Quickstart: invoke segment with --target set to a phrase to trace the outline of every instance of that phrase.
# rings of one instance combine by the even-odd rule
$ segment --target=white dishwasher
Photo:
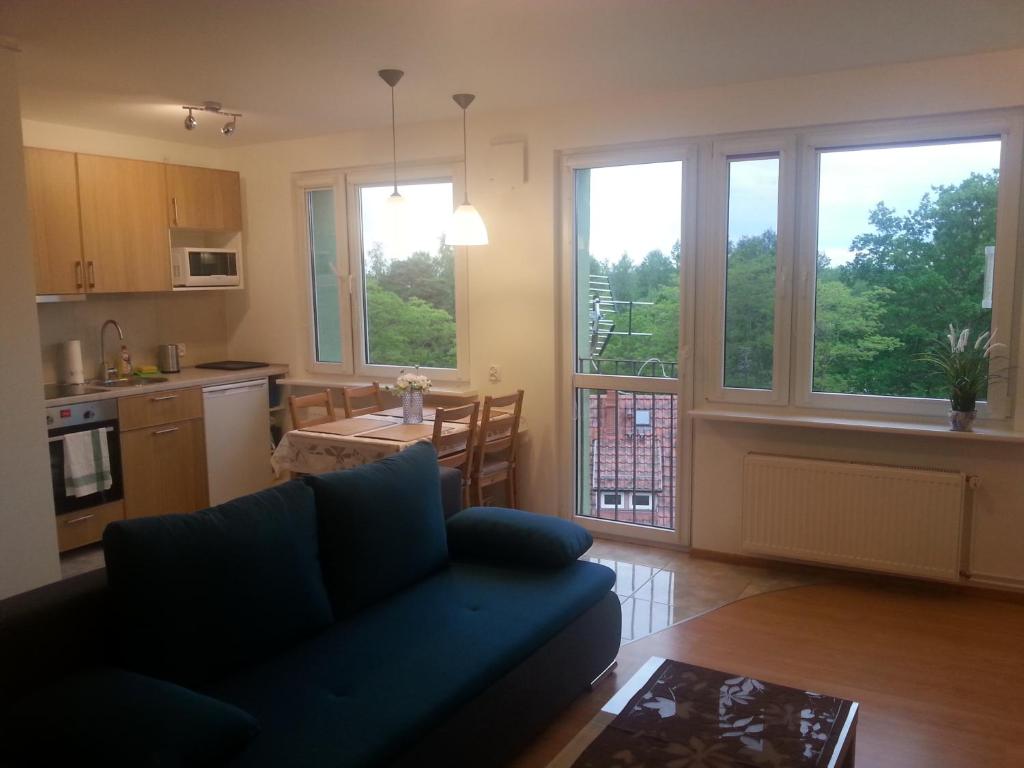
[[[203,387],[206,453],[210,504],[215,505],[269,487],[273,481],[270,454],[268,381],[264,378],[228,384]]]

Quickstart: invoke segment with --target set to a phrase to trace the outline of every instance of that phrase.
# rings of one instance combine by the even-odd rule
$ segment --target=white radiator
[[[959,574],[964,522],[966,477],[963,473],[794,458],[750,453],[744,458],[742,549],[749,553],[937,579],[956,580]]]

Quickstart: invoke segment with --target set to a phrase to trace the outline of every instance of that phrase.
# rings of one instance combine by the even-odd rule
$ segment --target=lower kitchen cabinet
[[[104,529],[110,523],[125,518],[123,501],[119,500],[81,511],[62,514],[56,517],[58,549],[62,553],[100,540]]]
[[[122,467],[124,480],[125,517],[132,518],[177,513],[193,512],[208,506],[208,492],[204,424],[202,417],[156,425],[121,432]]]

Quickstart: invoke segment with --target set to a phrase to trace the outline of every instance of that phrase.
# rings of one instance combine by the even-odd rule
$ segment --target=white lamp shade
[[[456,208],[453,212],[446,231],[446,244],[458,246],[481,245],[488,245],[488,235],[486,227],[482,218],[474,206],[468,203],[464,203]]]

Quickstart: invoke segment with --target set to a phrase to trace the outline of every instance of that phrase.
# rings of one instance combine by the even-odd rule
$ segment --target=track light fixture
[[[226,136],[230,136],[235,132],[237,125],[237,118],[243,114],[226,111],[222,108],[221,102],[211,101],[204,101],[201,105],[197,106],[193,105],[182,105],[182,109],[187,110],[188,114],[184,121],[184,125],[185,129],[190,131],[195,129],[199,123],[195,116],[193,115],[193,111],[198,111],[210,113],[231,118],[221,129],[221,133]]]

